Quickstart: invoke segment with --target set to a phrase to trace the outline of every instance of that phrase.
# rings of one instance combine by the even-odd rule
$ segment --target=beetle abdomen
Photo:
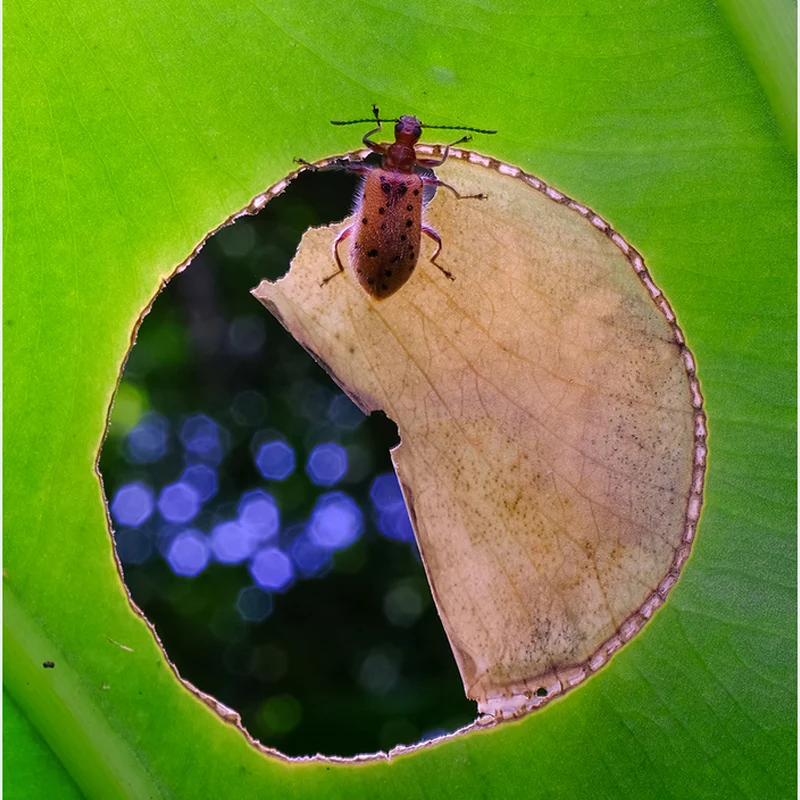
[[[375,168],[370,171],[364,181],[350,253],[350,263],[357,279],[365,291],[377,299],[384,299],[398,290],[411,276],[418,260],[420,247],[423,188],[422,180],[419,175]]]

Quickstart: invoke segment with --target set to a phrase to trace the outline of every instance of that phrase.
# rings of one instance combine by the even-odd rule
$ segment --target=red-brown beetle
[[[431,261],[444,275],[453,280],[453,275],[435,261],[442,250],[442,242],[437,232],[422,221],[422,209],[425,199],[423,186],[446,187],[460,199],[486,199],[484,194],[463,196],[453,187],[437,179],[430,168],[441,165],[447,159],[450,147],[469,140],[471,136],[465,136],[446,146],[440,159],[418,158],[414,148],[424,128],[442,128],[492,134],[497,132],[468,127],[423,125],[417,117],[405,115],[397,119],[381,119],[378,108],[373,105],[375,127],[361,138],[365,146],[383,156],[382,167],[375,167],[363,162],[338,161],[335,165],[365,176],[356,198],[355,207],[356,220],[339,234],[333,246],[333,256],[339,270],[322,281],[322,286],[345,270],[338,252],[339,243],[351,238],[350,263],[360,285],[372,297],[378,300],[385,299],[401,288],[412,275],[419,257],[421,234],[425,233],[437,243]],[[375,142],[369,137],[381,131],[383,122],[395,122],[395,140],[392,144]],[[333,125],[347,125],[374,121],[366,119],[343,122],[333,121]]]

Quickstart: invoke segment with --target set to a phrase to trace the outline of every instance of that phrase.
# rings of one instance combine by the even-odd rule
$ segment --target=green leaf
[[[796,5],[789,0],[774,0],[770,2],[747,2],[743,0],[722,0],[720,7],[766,95],[787,147],[797,153],[797,30],[795,24],[788,24],[796,15]]]
[[[778,67],[769,66],[770,32],[794,29],[794,7],[758,4],[774,23],[759,30],[757,47],[740,40],[738,28],[711,5],[683,0],[662,4],[623,0],[610,9],[561,0],[537,7],[512,3],[379,5],[227,3],[24,3],[16,0],[5,7],[5,450],[5,683],[13,702],[87,796],[253,797],[273,794],[394,797],[591,796],[792,797],[796,780],[795,410],[795,161],[785,138],[791,47],[776,47]],[[185,260],[207,233],[292,169],[295,155],[311,160],[357,147],[357,135],[326,120],[366,116],[373,101],[389,114],[413,113],[430,122],[498,128],[483,150],[534,173],[598,211],[641,251],[676,311],[696,358],[709,414],[709,464],[706,505],[692,558],[670,600],[645,632],[584,686],[520,723],[464,737],[385,762],[357,765],[289,763],[263,755],[178,682],[148,627],[131,609],[115,564],[95,463],[119,370],[137,322],[164,277]]]
[[[11,697],[4,690],[3,697],[3,712],[4,764],[3,795],[13,800],[28,800],[58,797],[67,800],[79,800],[83,797],[61,763]]]

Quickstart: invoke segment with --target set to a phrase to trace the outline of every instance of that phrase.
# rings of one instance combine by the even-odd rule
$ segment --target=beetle
[[[496,131],[458,126],[423,125],[416,116],[404,115],[396,119],[381,119],[379,109],[373,104],[373,119],[331,122],[335,125],[347,125],[374,121],[378,125],[363,136],[362,141],[367,148],[383,157],[382,166],[376,167],[363,162],[337,161],[334,165],[364,176],[355,201],[355,221],[340,232],[333,246],[333,256],[338,270],[321,282],[322,287],[345,270],[339,254],[339,244],[350,238],[350,264],[361,287],[375,300],[382,300],[397,292],[413,274],[419,256],[422,233],[434,240],[437,247],[430,261],[448,278],[454,281],[454,276],[436,261],[442,249],[442,241],[438,233],[422,220],[423,204],[427,202],[424,187],[443,187],[453,192],[458,199],[487,199],[483,194],[463,196],[453,187],[435,177],[431,168],[442,165],[446,160],[451,146],[470,140],[471,136],[465,136],[446,146],[440,159],[418,158],[415,147],[423,128],[442,128],[492,134]],[[371,137],[382,130],[382,122],[395,122],[393,143],[375,142]]]

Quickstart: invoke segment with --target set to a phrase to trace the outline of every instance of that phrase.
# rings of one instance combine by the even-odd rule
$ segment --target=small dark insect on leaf
[[[55,663],[52,661],[47,661],[43,662],[43,667],[47,669],[51,669],[55,667]]]

